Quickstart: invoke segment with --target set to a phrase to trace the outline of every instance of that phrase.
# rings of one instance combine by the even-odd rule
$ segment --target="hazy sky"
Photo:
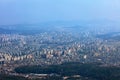
[[[120,21],[120,0],[0,0],[0,24],[14,24],[31,23],[47,22],[50,21],[77,21],[82,20],[86,21],[93,20],[107,20]]]

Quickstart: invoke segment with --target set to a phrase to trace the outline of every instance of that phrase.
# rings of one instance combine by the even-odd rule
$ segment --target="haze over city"
[[[35,23],[48,22],[65,21],[89,21],[99,21],[97,22],[103,21],[107,22],[112,21],[116,23],[119,23],[120,21],[120,1],[118,0],[83,0],[0,0],[0,25],[18,24],[26,24]]]

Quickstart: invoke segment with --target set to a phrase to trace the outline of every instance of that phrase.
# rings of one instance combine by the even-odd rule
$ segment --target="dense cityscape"
[[[79,31],[79,30],[75,32],[70,28],[71,29],[62,27],[64,28],[61,30],[56,30],[54,29],[50,31],[46,31],[34,34],[27,34],[27,35],[23,33],[24,34],[16,33],[4,33],[0,34],[0,72],[1,74],[20,75],[14,71],[14,69],[20,66],[33,65],[39,65],[43,66],[48,65],[56,65],[68,62],[72,62],[89,63],[101,63],[102,66],[119,66],[120,64],[120,40],[119,38],[120,34],[119,32],[109,32],[111,33],[100,34],[100,32],[92,32],[88,30],[84,31]],[[107,35],[112,34],[109,36]],[[22,76],[26,77],[23,75],[22,75]]]
[[[0,80],[120,80],[120,4],[119,6],[120,0],[0,0]]]

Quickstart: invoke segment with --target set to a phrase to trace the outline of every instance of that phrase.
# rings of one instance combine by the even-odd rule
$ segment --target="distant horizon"
[[[87,24],[85,25],[90,24],[119,24],[120,26],[120,21],[108,20],[72,20],[74,21],[70,20],[68,21],[64,21],[60,20],[62,21],[59,20],[57,21],[46,21],[42,22],[30,23],[15,23],[11,24],[13,23],[9,24],[0,24],[0,26],[4,26],[15,25],[34,25],[47,24],[55,24],[53,23],[58,24],[64,23],[62,24],[68,24],[68,23],[76,25],[79,24],[79,25],[82,24]]]

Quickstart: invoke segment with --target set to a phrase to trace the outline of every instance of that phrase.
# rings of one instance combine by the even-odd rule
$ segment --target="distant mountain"
[[[55,22],[48,22],[44,23],[32,24],[25,24],[9,25],[4,25],[0,26],[0,33],[13,33],[28,34],[32,34],[44,32],[53,31],[57,31],[61,32],[64,31],[69,32],[67,31],[71,32],[75,32],[73,33],[78,32],[85,31],[95,33],[107,33],[114,32],[118,32],[120,31],[119,24],[119,23],[111,21],[85,21],[87,22],[83,21],[57,21]]]
[[[14,30],[12,30],[0,28],[0,34],[9,34],[16,33],[16,31]]]
[[[120,40],[120,32],[113,32],[109,33],[100,35],[97,35],[97,37],[105,40]]]

